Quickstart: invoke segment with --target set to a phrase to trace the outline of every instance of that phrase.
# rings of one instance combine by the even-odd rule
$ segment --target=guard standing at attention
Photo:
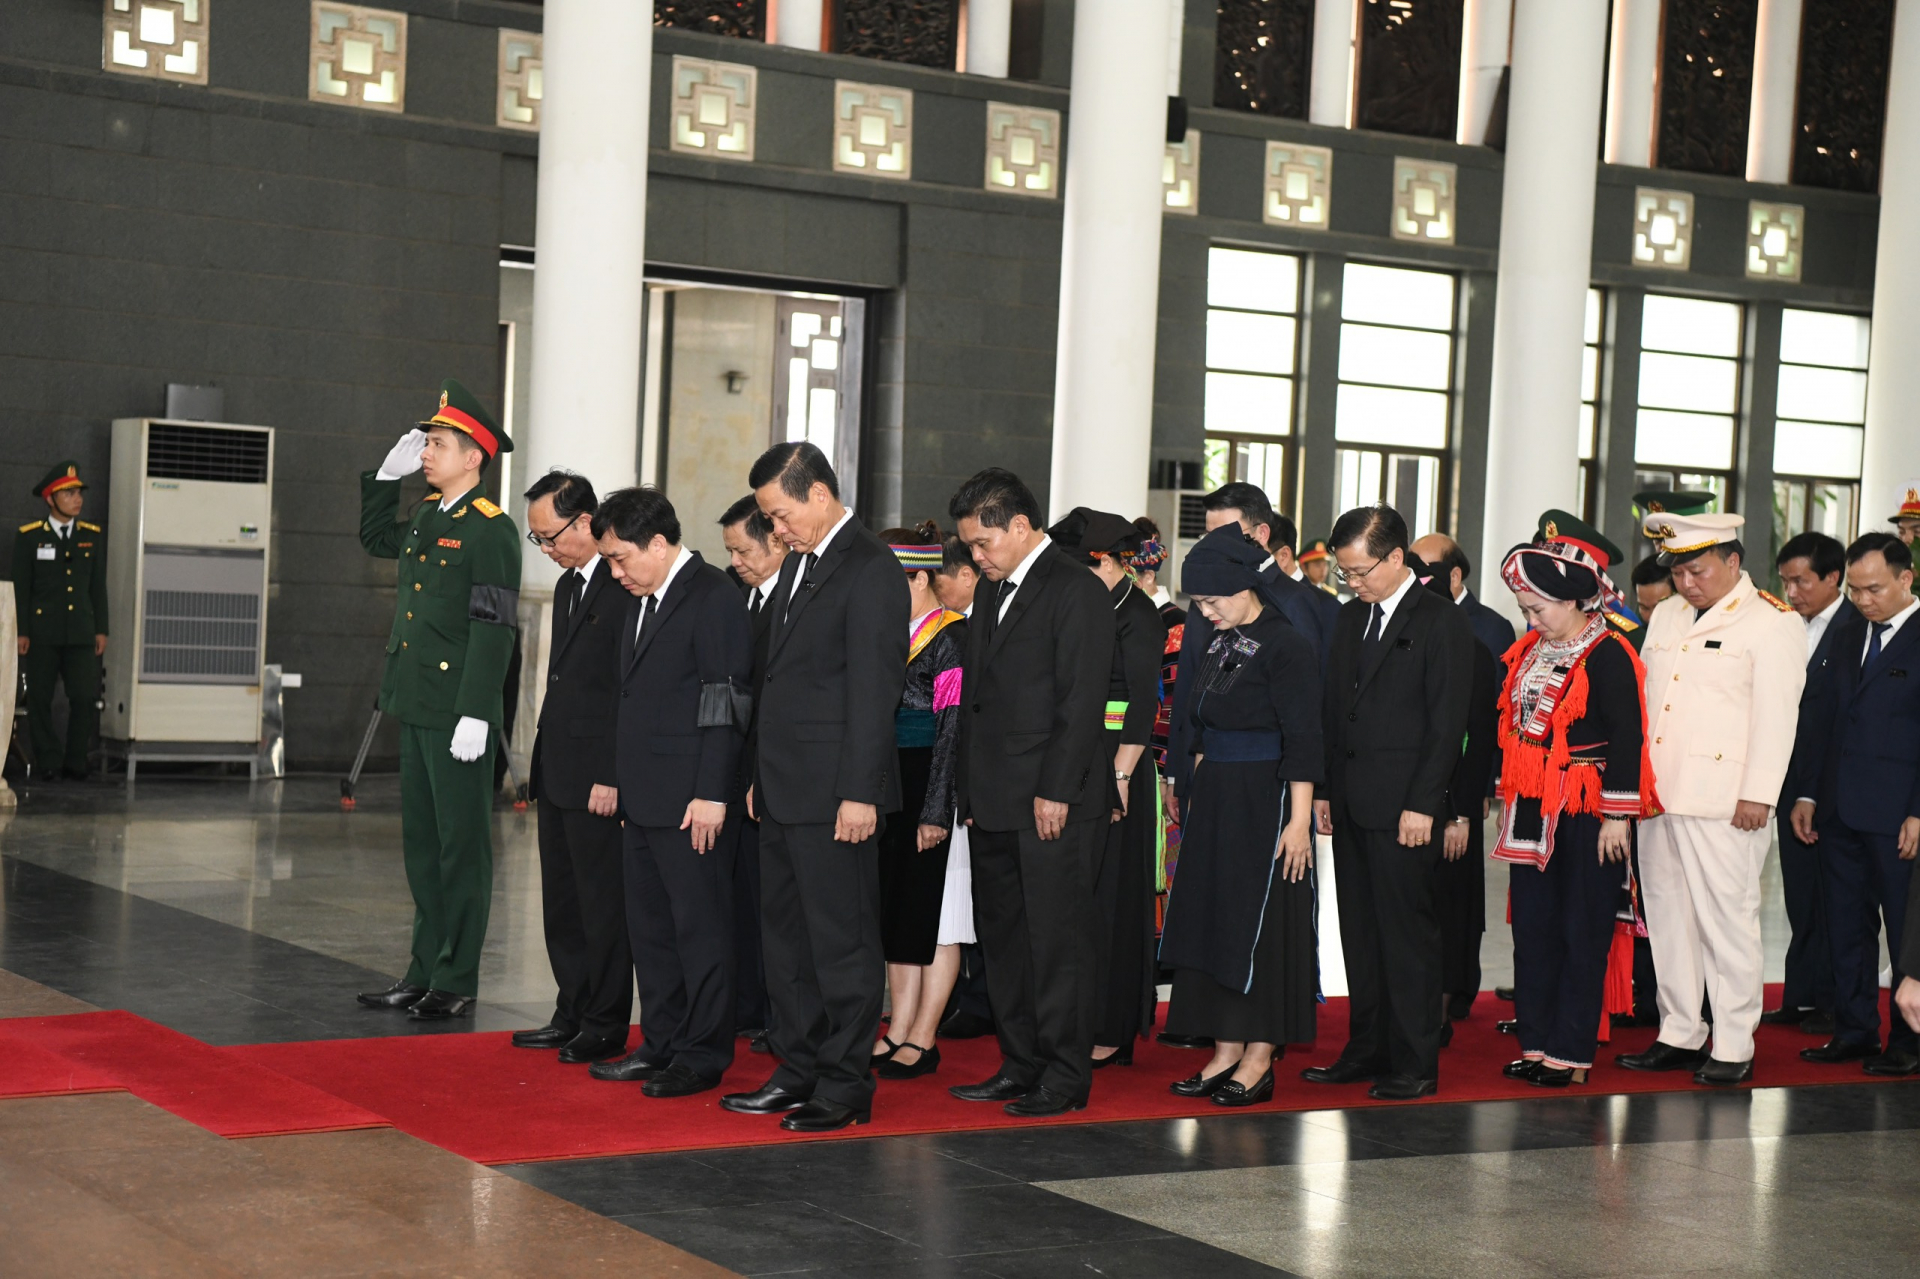
[[[100,661],[107,643],[106,542],[100,526],[79,519],[86,487],[73,460],[56,465],[32,490],[49,508],[45,517],[19,526],[12,562],[19,654],[27,682],[27,702],[35,778],[84,780],[88,773],[88,753],[99,719]],[[67,741],[62,744],[52,722],[54,683],[64,680],[69,704]]]
[[[456,380],[447,379],[434,415],[400,438],[378,471],[362,473],[361,542],[371,556],[398,560],[398,598],[377,705],[400,722],[402,823],[405,868],[415,905],[411,963],[404,977],[388,990],[359,995],[366,1007],[407,1009],[415,1019],[438,1020],[469,1014],[477,993],[477,968],[488,921],[492,881],[491,818],[494,738],[503,718],[503,683],[513,647],[521,569],[519,535],[509,516],[477,492],[487,464],[513,444],[475,397]],[[419,469],[433,488],[404,521],[396,523],[400,478]]]

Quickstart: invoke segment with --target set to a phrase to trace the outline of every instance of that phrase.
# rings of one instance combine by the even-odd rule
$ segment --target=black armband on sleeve
[[[519,593],[517,589],[500,586],[474,584],[470,590],[469,620],[498,624],[517,629],[517,610]]]

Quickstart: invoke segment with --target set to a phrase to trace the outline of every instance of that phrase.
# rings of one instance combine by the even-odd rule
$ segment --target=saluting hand
[[[390,451],[378,470],[376,478],[383,480],[397,480],[420,469],[422,456],[427,440],[426,433],[417,427],[404,434]]]
[[[689,802],[679,830],[691,830],[691,841],[695,851],[703,855],[712,849],[724,824],[725,816],[725,805],[719,802],[696,799]]]

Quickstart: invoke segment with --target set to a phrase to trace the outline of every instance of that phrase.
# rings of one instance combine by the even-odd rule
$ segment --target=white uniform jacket
[[[1745,571],[1729,594],[1696,621],[1694,609],[1678,594],[1664,601],[1652,612],[1642,654],[1647,673],[1648,746],[1660,802],[1667,813],[1728,821],[1741,800],[1772,806],[1777,802],[1794,744],[1807,653],[1805,623],[1784,604],[1757,590]]]

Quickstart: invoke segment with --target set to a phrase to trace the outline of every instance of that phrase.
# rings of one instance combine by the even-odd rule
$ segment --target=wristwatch
[[[1122,781],[1130,780],[1131,774],[1116,770],[1113,775],[1115,780]]]

